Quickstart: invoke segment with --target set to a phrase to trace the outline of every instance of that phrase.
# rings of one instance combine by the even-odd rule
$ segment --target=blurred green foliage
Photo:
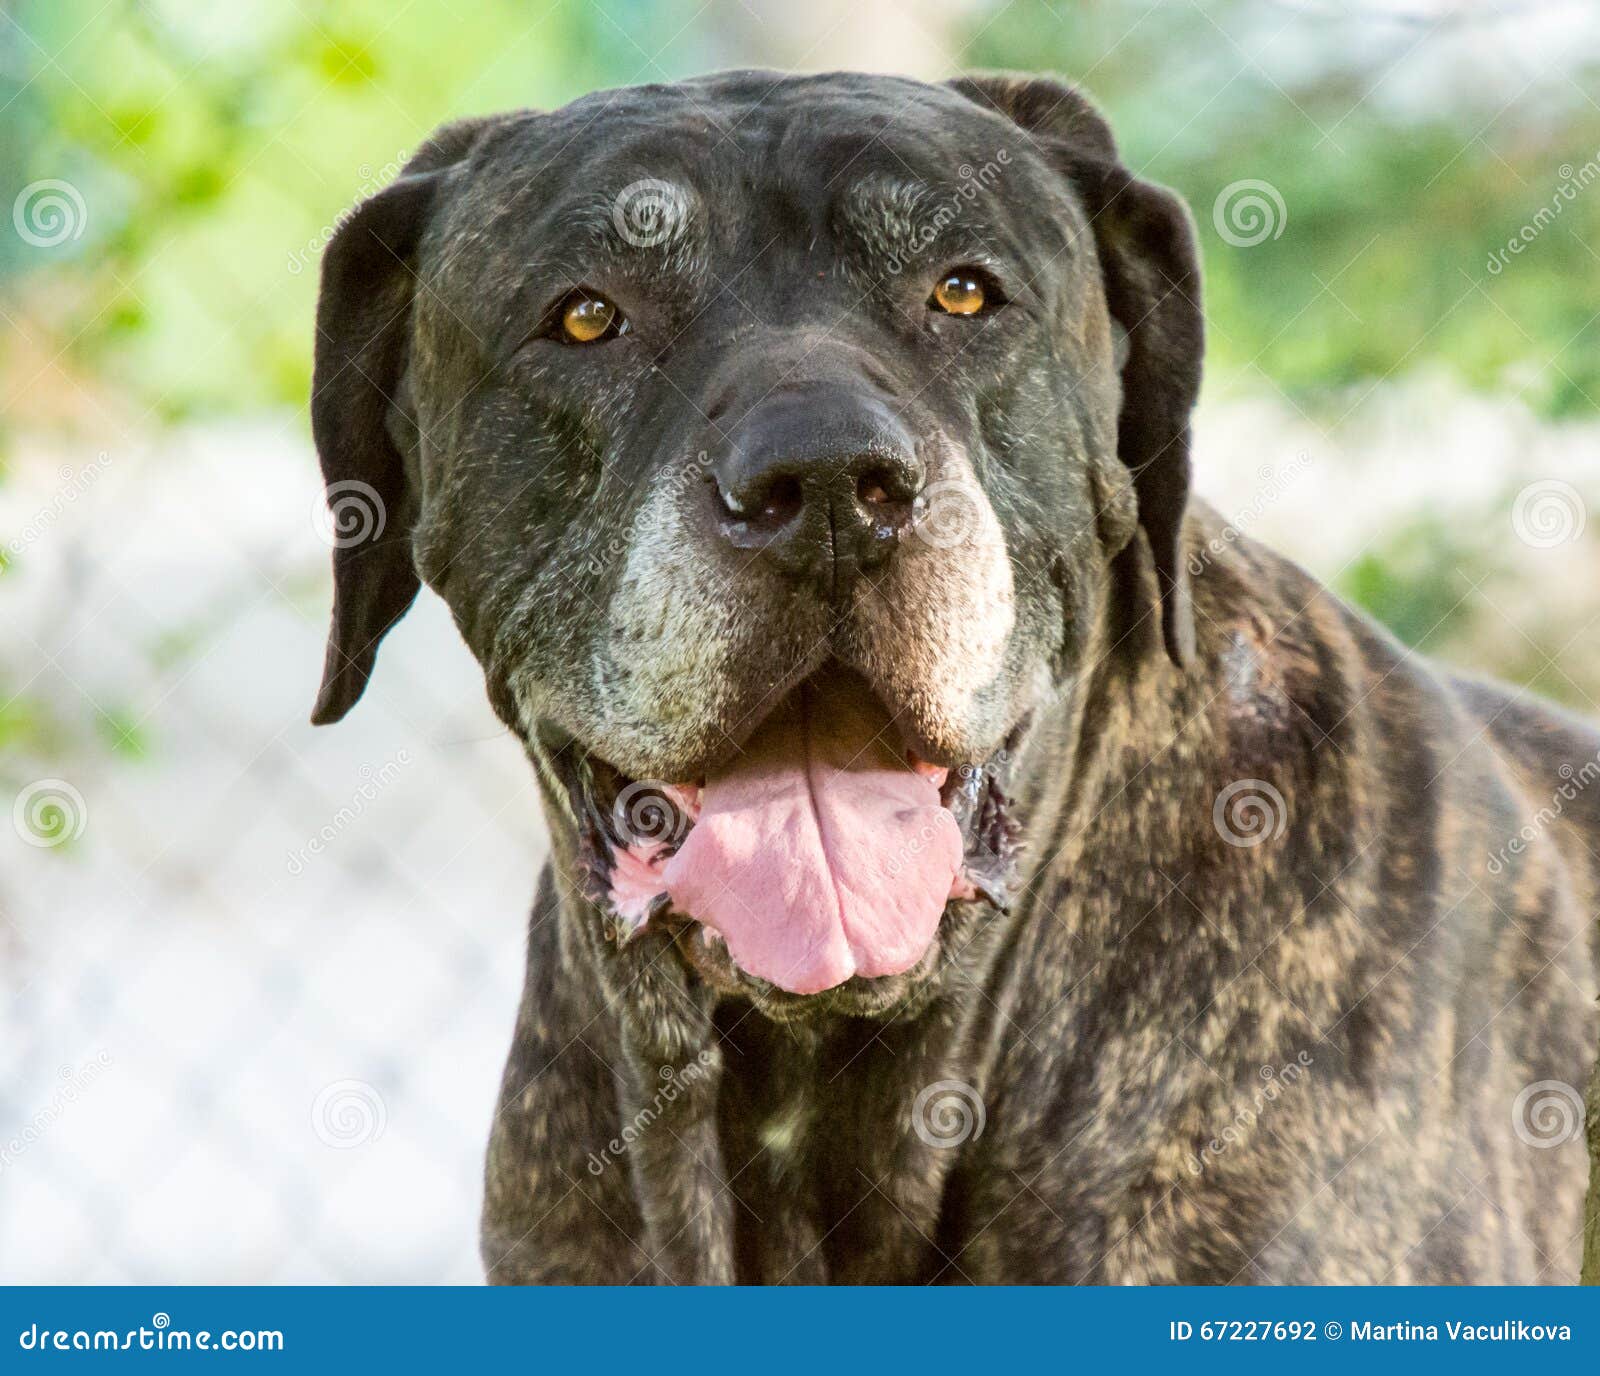
[[[1471,549],[1463,551],[1460,531],[1442,522],[1426,518],[1395,533],[1378,548],[1365,551],[1344,570],[1341,582],[1346,594],[1373,613],[1406,644],[1423,649],[1446,641],[1467,614],[1472,580],[1467,570],[1485,553],[1474,543]]]
[[[42,180],[66,182],[83,201],[82,231],[45,246],[0,232],[0,475],[4,479],[6,425],[64,418],[98,433],[206,414],[306,404],[319,250],[345,207],[385,183],[438,123],[469,114],[562,103],[596,87],[675,78],[722,66],[810,64],[810,47],[781,50],[775,0],[712,0],[699,10],[656,0],[413,0],[401,6],[374,0],[14,0],[0,27],[0,207]],[[953,71],[996,67],[1065,73],[1106,108],[1131,166],[1178,189],[1193,207],[1207,266],[1208,398],[1270,388],[1309,414],[1343,414],[1370,388],[1422,366],[1446,368],[1467,385],[1515,393],[1547,418],[1600,411],[1600,109],[1595,69],[1579,60],[1523,78],[1520,54],[1484,80],[1481,68],[1419,74],[1414,60],[1451,29],[1384,17],[1345,21],[1314,0],[1224,0],[1162,6],[1138,0],[977,0],[964,6],[893,0],[943,37]],[[1423,649],[1447,649],[1473,637],[1475,580],[1493,571],[1495,539],[1424,518],[1376,544],[1341,575],[1340,588]],[[1554,621],[1478,658],[1579,704],[1600,688],[1600,665],[1569,679],[1570,631]],[[59,724],[38,701],[15,697],[0,708],[0,743],[49,755]],[[106,710],[95,721],[102,746],[135,757],[146,749],[136,721]],[[1240,182],[1257,184],[1261,222],[1227,218]],[[156,653],[182,658],[216,630],[202,624]],[[1520,254],[1503,250],[1534,227]]]
[[[83,370],[131,388],[156,419],[279,403],[304,404],[308,384],[318,251],[342,209],[383,184],[437,124],[460,115],[569,99],[591,87],[651,77],[633,42],[660,45],[671,7],[645,3],[596,7],[568,0],[538,6],[495,0],[478,5],[415,0],[401,12],[378,0],[333,4],[23,0],[4,32],[0,84],[0,177],[8,206],[21,187],[43,177],[67,180],[82,194],[87,212],[83,235],[45,248],[0,235],[0,273],[41,332],[47,329]]]
[[[1479,91],[1469,70],[1427,94],[1410,91],[1394,66],[1429,39],[1416,25],[1388,23],[1389,49],[1367,59],[1339,47],[1351,31],[1330,5],[1067,6],[1021,0],[997,9],[968,54],[973,65],[1073,72],[1109,113],[1125,155],[1137,169],[1183,193],[1194,211],[1205,259],[1210,366],[1259,386],[1264,376],[1292,394],[1314,394],[1394,376],[1423,361],[1448,364],[1471,385],[1512,389],[1545,415],[1600,410],[1600,257],[1590,245],[1600,239],[1600,86],[1593,67],[1525,83],[1517,74],[1506,97]],[[1241,247],[1218,233],[1217,198],[1243,178],[1267,181],[1282,199],[1274,234]],[[1562,207],[1519,254],[1504,255],[1506,243],[1555,201]]]
[[[695,13],[655,0],[529,4],[517,0],[311,3],[103,0],[20,0],[0,42],[0,182],[10,191],[41,178],[65,178],[83,193],[88,213],[84,236],[43,250],[0,235],[0,276],[83,371],[114,377],[158,417],[305,400],[317,252],[340,210],[381,183],[438,122],[467,113],[562,102],[596,86],[662,78],[771,55],[728,50],[723,0]],[[1489,272],[1489,257],[1559,193],[1563,173],[1600,156],[1600,110],[1583,94],[1591,73],[1550,80],[1555,96],[1484,111],[1467,80],[1408,104],[1389,68],[1413,43],[1403,26],[1378,56],[1349,61],[1331,47],[1347,32],[1310,5],[1296,11],[1261,0],[1163,7],[1014,0],[959,10],[926,9],[926,23],[945,25],[956,66],[1057,70],[1077,77],[1110,111],[1130,162],[1183,192],[1195,210],[1207,257],[1212,377],[1308,396],[1443,360],[1474,385],[1512,386],[1548,415],[1594,410],[1600,396],[1599,301],[1574,285],[1596,281],[1600,184],[1579,193],[1504,272]],[[1269,183],[1284,205],[1275,236],[1243,248],[1219,237],[1212,211],[1220,192],[1245,177]]]

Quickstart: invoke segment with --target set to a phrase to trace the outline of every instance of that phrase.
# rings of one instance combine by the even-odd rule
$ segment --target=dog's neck
[[[1047,1012],[1027,1001],[1042,962],[1051,966],[1052,1017],[1077,1020],[1092,1039],[1108,952],[1161,900],[1166,867],[1179,865],[1185,776],[1210,781],[1217,771],[1195,757],[1218,746],[1208,714],[1226,708],[1228,627],[1205,623],[1195,667],[1184,672],[1167,660],[1154,616],[1123,618],[1113,605],[1074,675],[1036,713],[1020,744],[1009,786],[1025,844],[1018,896],[1009,913],[987,916],[918,999],[875,1020],[829,1015],[781,1027],[738,1000],[721,1001],[656,937],[618,945],[585,889],[577,830],[568,798],[549,760],[533,749],[552,841],[547,901],[559,926],[560,978],[587,985],[598,1037],[618,1057],[620,1122],[649,1103],[665,1072],[699,1065],[691,1090],[670,1106],[671,1131],[647,1133],[636,1149],[634,1183],[660,1268],[675,1279],[731,1280],[735,1227],[723,1161],[760,1144],[725,1143],[719,1123],[787,1124],[812,1114],[852,1124],[849,1168],[888,1182],[864,1207],[882,1207],[883,1217],[854,1235],[880,1238],[873,1257],[829,1257],[827,1278],[912,1273],[938,1223],[944,1180],[959,1153],[936,1151],[919,1158],[917,1172],[897,1172],[892,1155],[906,1141],[907,1092],[948,1080],[989,1097],[1005,1051]],[[731,1095],[741,1100],[741,1113],[718,1113]]]
[[[1008,943],[999,938],[1032,910],[1041,882],[1075,872],[1084,849],[1110,808],[1149,793],[1149,784],[1169,766],[1187,716],[1219,690],[1173,665],[1164,652],[1154,598],[1154,575],[1141,537],[1119,559],[1106,609],[1083,644],[1079,664],[1031,714],[1026,730],[1010,745],[1002,776],[1022,838],[1015,892],[1007,913],[993,913],[961,926],[957,956],[902,1003],[882,1010],[879,1018],[903,1023],[920,1016],[946,996],[986,984],[993,950]],[[615,919],[594,902],[571,796],[548,745],[536,738],[524,744],[538,779],[547,827],[564,965],[598,979],[612,1017],[624,1020],[630,998],[623,972],[640,964],[619,946]],[[676,967],[679,960],[645,942],[628,943],[650,951],[648,981],[658,980],[657,965]],[[694,1038],[686,1027],[665,1040],[677,1052],[693,1046]],[[1154,839],[1161,829],[1123,816],[1123,824]],[[1149,848],[1134,853],[1156,858]]]
[[[1083,852],[1129,782],[1132,757],[1111,748],[1137,716],[1149,741],[1163,740],[1177,719],[1170,669],[1154,641],[1097,657],[1095,669],[1055,697],[1026,733],[1012,783],[1025,836],[1061,838],[1061,850],[1025,857],[1022,892],[1010,912],[989,914],[920,997],[874,1021],[830,1014],[780,1027],[741,1001],[720,1001],[669,951],[643,940],[621,947],[606,936],[606,918],[585,895],[576,827],[555,772],[541,767],[563,978],[591,982],[599,1023],[590,1036],[617,1058],[620,1123],[650,1105],[666,1073],[697,1065],[689,1090],[664,1110],[671,1130],[643,1133],[630,1158],[633,1182],[658,1268],[676,1280],[731,1281],[737,1228],[728,1176],[772,1143],[725,1139],[728,1131],[793,1138],[796,1163],[823,1149],[806,1132],[811,1122],[851,1123],[848,1139],[828,1145],[828,1167],[795,1165],[795,1179],[868,1178],[880,1184],[856,1209],[873,1213],[870,1225],[852,1230],[857,1250],[836,1256],[823,1244],[795,1251],[820,1281],[918,1274],[939,1224],[946,1179],[961,1153],[920,1150],[915,1172],[896,1167],[916,1091],[952,1082],[985,1099],[1006,1048],[1036,1013],[1021,1004],[1036,943],[1017,939],[1030,923],[1077,925],[1076,903],[1062,903],[1062,878],[1078,872]],[[826,1200],[796,1207],[786,1226],[800,1239],[829,1211]],[[1064,969],[1055,983],[1065,988],[1079,977]],[[1071,941],[1053,948],[1072,960]]]

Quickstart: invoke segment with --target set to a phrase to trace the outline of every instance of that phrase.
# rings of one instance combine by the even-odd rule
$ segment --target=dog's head
[[[363,692],[381,640],[425,581],[445,599],[484,670],[494,706],[565,783],[594,891],[622,931],[698,918],[688,959],[725,986],[800,994],[933,969],[946,902],[1003,894],[1012,832],[993,764],[1037,709],[1104,649],[1119,578],[1158,589],[1159,647],[1181,664],[1194,644],[1179,536],[1188,488],[1188,417],[1198,388],[1202,332],[1194,238],[1181,203],[1123,168],[1107,127],[1080,95],[1047,80],[977,77],[938,87],[884,76],[736,74],[588,96],[563,109],[449,125],[338,230],[324,261],[312,418],[340,538],[333,627],[315,721],[337,721]]]

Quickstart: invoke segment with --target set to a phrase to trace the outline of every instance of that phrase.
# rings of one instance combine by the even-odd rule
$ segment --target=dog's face
[[[598,899],[626,929],[691,916],[729,944],[692,943],[691,959],[708,979],[804,993],[935,968],[933,930],[947,901],[1003,890],[1010,828],[991,763],[1046,698],[1071,684],[1105,625],[1114,561],[1143,523],[1165,597],[1166,646],[1181,659],[1190,637],[1176,536],[1187,486],[1187,418],[1199,373],[1198,289],[1190,237],[1181,207],[1120,168],[1104,124],[1064,87],[999,79],[939,87],[886,77],[743,74],[594,95],[552,114],[521,114],[442,130],[397,184],[360,208],[331,246],[324,269],[314,417],[333,508],[356,538],[336,552],[337,606],[319,720],[337,719],[362,692],[379,638],[410,603],[419,575],[449,603],[501,713],[567,782]]]

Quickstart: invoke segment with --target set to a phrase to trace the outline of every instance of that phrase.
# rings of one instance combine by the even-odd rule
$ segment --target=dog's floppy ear
[[[416,502],[388,425],[402,388],[411,329],[416,251],[451,170],[484,125],[480,120],[445,126],[413,156],[395,182],[359,205],[340,226],[323,254],[310,411],[332,519],[334,605],[322,683],[310,720],[319,725],[339,721],[360,697],[372,670],[380,640],[408,609],[421,586],[410,549]]]
[[[1182,550],[1182,523],[1190,486],[1190,416],[1200,385],[1204,328],[1200,302],[1200,269],[1192,223],[1183,202],[1170,191],[1137,178],[1121,164],[1110,128],[1085,97],[1062,83],[1043,78],[997,74],[964,78],[951,83],[958,93],[1014,122],[1034,138],[1042,153],[1072,181],[1091,220],[1109,313],[1127,334],[1118,440],[1119,455],[1133,474],[1141,524],[1152,552],[1161,600],[1163,637],[1169,656],[1182,667],[1193,658],[1195,635],[1188,574]]]

